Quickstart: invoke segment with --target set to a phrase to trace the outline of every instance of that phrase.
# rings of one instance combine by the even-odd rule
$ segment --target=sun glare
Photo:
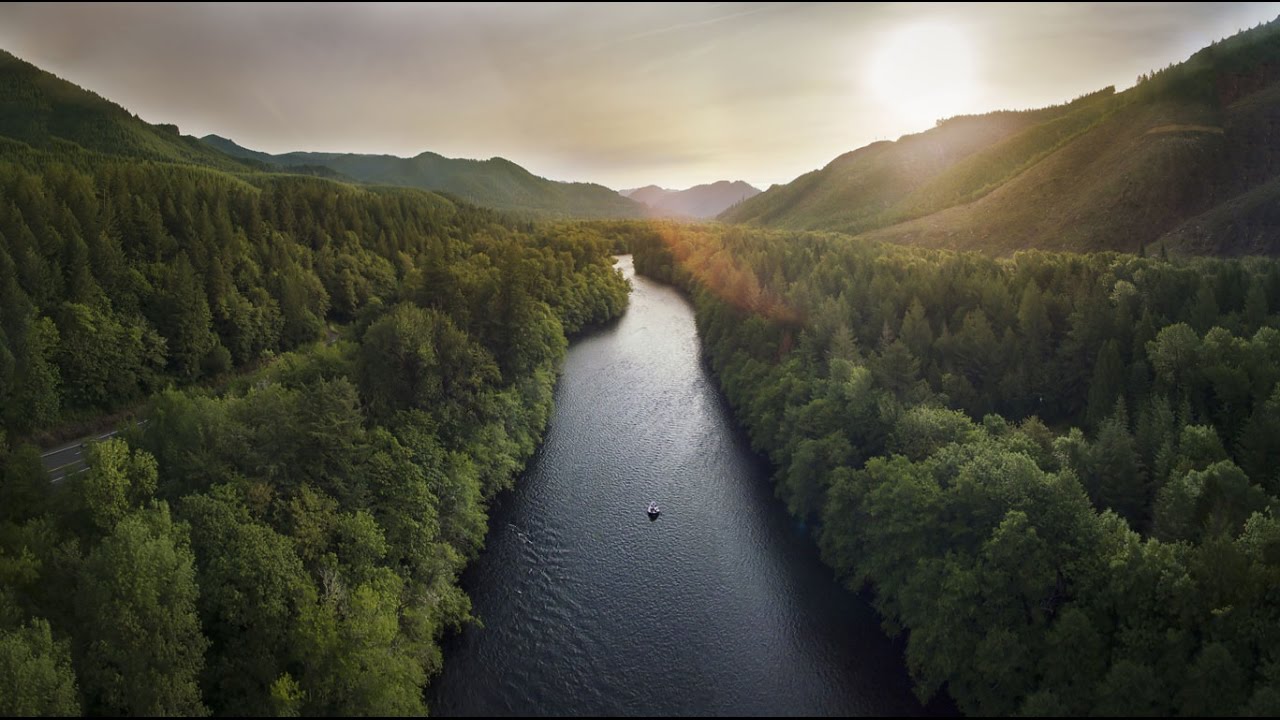
[[[908,25],[889,33],[875,50],[865,78],[867,85],[884,113],[896,117],[908,125],[902,131],[920,130],[932,126],[937,119],[972,110],[977,88],[975,49],[968,33],[954,25],[936,22]]]

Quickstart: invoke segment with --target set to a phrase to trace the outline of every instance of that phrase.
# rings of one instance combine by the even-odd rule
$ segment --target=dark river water
[[[676,290],[635,276],[629,255],[619,261],[634,286],[628,311],[618,322],[576,341],[569,350],[544,444],[513,490],[494,507],[485,552],[463,578],[484,627],[471,626],[445,644],[445,665],[428,698],[433,715],[588,715],[665,714],[902,715],[928,712],[913,698],[899,647],[882,635],[875,613],[858,597],[842,589],[819,560],[814,544],[773,496],[767,467],[752,453],[736,427],[701,359],[691,305]],[[644,510],[652,498],[664,508],[659,519],[651,523]]]

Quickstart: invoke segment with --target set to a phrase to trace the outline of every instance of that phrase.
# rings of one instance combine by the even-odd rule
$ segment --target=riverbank
[[[885,638],[870,607],[834,582],[806,533],[795,525],[773,495],[767,467],[748,449],[701,358],[691,305],[676,289],[635,275],[629,257],[622,262],[634,286],[629,309],[620,320],[576,340],[567,353],[544,443],[512,492],[501,495],[491,510],[491,527],[485,550],[461,580],[484,627],[470,627],[444,643],[445,667],[428,696],[432,713],[440,715],[527,714],[763,714],[894,715],[926,713],[912,695],[900,648]],[[643,510],[652,498],[664,506],[660,519],[650,523]]]

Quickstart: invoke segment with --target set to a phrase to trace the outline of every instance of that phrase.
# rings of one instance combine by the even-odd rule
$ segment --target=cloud
[[[1214,39],[1280,14],[1277,4],[901,6],[893,5],[698,4],[581,6],[568,4],[428,5],[93,5],[0,4],[0,47],[118,102],[154,122],[176,122],[188,134],[216,133],[273,153],[297,149],[414,154],[426,150],[462,157],[505,156],[551,178],[601,181],[616,187],[655,184],[672,187],[724,179],[745,179],[760,185],[789,180],[867,142],[921,129],[902,125],[863,92],[867,63],[878,41],[902,25],[925,17],[964,23],[982,50],[980,92],[946,114],[1055,103],[1108,84],[1128,84],[1140,72],[1177,61]]]

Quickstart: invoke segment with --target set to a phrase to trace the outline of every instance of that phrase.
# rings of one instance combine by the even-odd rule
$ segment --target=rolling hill
[[[232,171],[250,169],[250,165],[215,150],[193,138],[182,136],[175,125],[149,124],[118,105],[51,74],[0,49],[0,136],[45,151],[73,150],[77,148],[97,153],[160,161],[191,163]]]
[[[714,183],[698,185],[684,190],[671,190],[652,185],[634,189],[620,191],[620,194],[648,206],[652,215],[670,217],[713,218],[736,204],[759,194],[760,190],[743,181],[719,181]]]
[[[202,140],[181,134],[176,125],[147,123],[121,106],[0,50],[0,141],[15,143],[14,150],[26,149],[80,161],[88,154],[197,165],[235,173],[272,171],[315,176],[350,182],[404,186],[444,192],[478,205],[540,217],[627,218],[644,216],[646,208],[599,184],[555,182],[536,176],[516,164],[499,157],[484,161],[452,159],[425,152],[413,158],[372,155],[302,152],[276,156],[247,149],[213,134]]]
[[[1123,93],[1108,88],[1059,106],[1024,112],[1001,112],[948,119],[929,131],[857,149],[786,185],[777,186],[721,214],[720,220],[781,228],[833,230],[906,244],[1007,253],[1023,248],[1133,251],[1161,245],[1174,252],[1233,255],[1280,253],[1280,215],[1274,209],[1280,197],[1280,146],[1274,140],[1280,121],[1280,25],[1275,20],[1205,48],[1182,63],[1151,74]]]
[[[293,171],[303,168],[325,167],[341,176],[365,183],[395,185],[445,192],[476,204],[502,210],[524,212],[545,216],[600,218],[641,217],[645,212],[644,207],[599,184],[557,182],[537,176],[513,162],[497,157],[486,160],[453,159],[426,151],[410,159],[387,155],[343,153],[296,152],[274,155],[245,148],[230,140],[216,135],[202,137],[203,143],[228,155],[264,163]]]

